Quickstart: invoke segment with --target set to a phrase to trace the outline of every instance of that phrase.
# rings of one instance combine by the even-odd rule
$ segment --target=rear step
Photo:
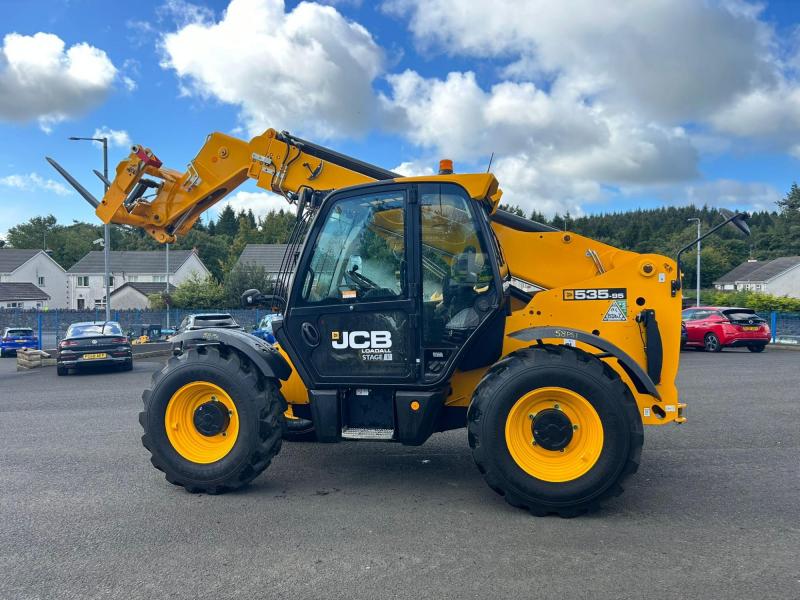
[[[346,426],[342,428],[341,435],[342,439],[379,441],[390,441],[394,439],[394,429],[370,428],[356,428]]]

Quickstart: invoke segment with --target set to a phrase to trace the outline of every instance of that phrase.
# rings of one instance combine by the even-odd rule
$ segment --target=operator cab
[[[474,201],[463,187],[453,182],[388,182],[345,189],[328,196],[315,218],[299,260],[282,325],[275,324],[275,335],[311,392],[312,406],[324,402],[315,398],[322,394],[336,404],[343,431],[348,427],[348,415],[363,428],[395,430],[395,400],[408,394],[429,403],[443,403],[449,379],[456,368],[467,370],[494,363],[501,356],[506,306],[502,278],[508,275],[482,203]],[[375,412],[370,418],[362,413]]]

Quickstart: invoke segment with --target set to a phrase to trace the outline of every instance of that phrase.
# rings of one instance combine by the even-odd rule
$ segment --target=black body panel
[[[291,374],[291,367],[275,348],[252,335],[237,329],[204,328],[180,334],[172,338],[173,347],[176,351],[180,352],[191,346],[206,345],[224,345],[235,349],[251,360],[265,377],[274,379],[287,380]]]

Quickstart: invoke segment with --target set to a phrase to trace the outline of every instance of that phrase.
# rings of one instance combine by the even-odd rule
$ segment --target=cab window
[[[422,243],[421,252],[422,265],[423,339],[426,346],[458,345],[479,325],[494,306],[495,294],[494,276],[487,244],[470,207],[470,200],[459,186],[444,184],[422,185],[420,203]]]
[[[319,232],[301,290],[301,303],[308,305],[397,299],[405,295],[404,279],[405,275],[405,222],[404,211],[405,199],[403,191],[391,191],[346,198],[336,201],[325,217],[324,224]]]

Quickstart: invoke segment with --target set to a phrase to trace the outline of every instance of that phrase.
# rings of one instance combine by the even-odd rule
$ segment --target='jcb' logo
[[[391,332],[387,331],[344,331],[340,332],[334,331],[331,336],[332,340],[332,347],[335,349],[365,349],[367,348],[378,349],[392,348]]]

